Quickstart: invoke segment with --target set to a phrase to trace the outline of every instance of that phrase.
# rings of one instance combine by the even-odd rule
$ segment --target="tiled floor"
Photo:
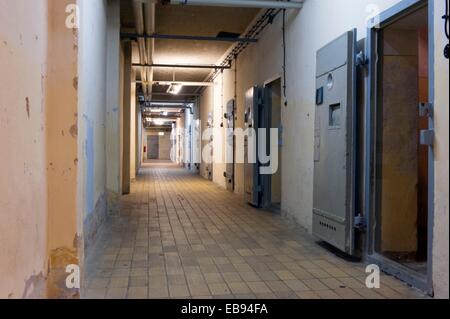
[[[283,218],[272,213],[255,209],[245,204],[241,198],[218,187],[212,183],[175,166],[164,164],[147,164],[132,187],[132,194],[123,199],[120,216],[112,217],[106,225],[92,256],[87,261],[85,287],[82,291],[82,298],[285,298],[422,298],[423,294],[388,276],[382,276],[380,289],[371,290],[365,287],[364,265],[345,261],[319,246],[308,233]]]

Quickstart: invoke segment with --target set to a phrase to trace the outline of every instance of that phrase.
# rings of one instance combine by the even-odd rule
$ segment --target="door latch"
[[[365,231],[367,227],[366,220],[360,213],[359,215],[354,218],[354,227],[359,230],[361,231]]]

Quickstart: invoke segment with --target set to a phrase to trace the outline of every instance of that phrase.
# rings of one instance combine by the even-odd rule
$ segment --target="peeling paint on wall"
[[[33,275],[28,279],[25,282],[25,287],[24,292],[22,296],[22,299],[27,299],[32,298],[41,297],[45,295],[46,283],[46,277],[41,273],[37,274],[39,275]],[[11,296],[12,298],[12,294],[10,294]]]
[[[78,134],[78,129],[77,124],[75,124],[71,126],[69,131],[70,133],[73,138],[77,138]]]

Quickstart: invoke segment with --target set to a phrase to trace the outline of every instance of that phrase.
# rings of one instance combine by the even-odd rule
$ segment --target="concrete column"
[[[137,145],[136,166],[136,174],[138,174],[142,161],[143,146],[142,135],[142,114],[141,112],[139,102],[136,107],[137,107],[136,116],[137,114],[137,125],[136,123],[137,129],[136,135]]]
[[[131,94],[130,109],[130,140],[131,138],[130,145],[130,179],[133,180],[136,178],[136,171],[137,163],[136,165],[137,137],[137,119],[136,96],[136,73],[133,68],[131,71],[131,89],[130,96]]]
[[[120,90],[120,0],[109,0],[107,14],[107,65],[106,88],[106,154],[107,178],[106,178],[108,198],[108,209],[111,213],[117,210],[117,202],[120,192],[120,169],[121,165],[120,150],[120,120],[121,106],[122,102],[120,98],[121,95]]]
[[[122,141],[123,139],[122,152],[122,194],[130,194],[130,162],[131,146],[130,148],[131,140],[131,93],[132,71],[132,55],[131,42],[124,42],[123,45],[124,58],[123,75],[123,115],[122,120],[123,134]]]
[[[70,4],[71,0],[49,0],[48,5],[48,49],[47,72],[43,85],[46,89],[46,148],[47,170],[48,222],[47,226],[49,273],[47,286],[48,292],[48,297],[72,297],[77,294],[77,290],[68,290],[65,284],[66,274],[65,270],[67,265],[72,264],[79,265],[81,229],[78,228],[77,203],[78,122],[78,44],[77,29],[68,29],[64,23],[66,6]]]

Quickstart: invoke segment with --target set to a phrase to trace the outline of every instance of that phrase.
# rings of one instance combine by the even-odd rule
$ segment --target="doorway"
[[[147,137],[147,148],[148,150],[147,155],[147,159],[152,160],[158,159],[159,157],[159,137],[156,135],[150,135],[148,136]]]
[[[369,187],[371,199],[369,225],[369,255],[387,271],[413,285],[425,290],[430,287],[431,269],[430,265],[431,229],[431,214],[432,206],[429,200],[432,196],[433,169],[431,128],[432,124],[432,114],[430,92],[433,70],[429,68],[429,58],[432,48],[429,44],[429,8],[427,0],[400,4],[384,14],[379,28],[372,29],[369,48],[377,48],[372,53],[371,76],[370,113],[373,138],[367,147],[371,147],[373,180]]]

